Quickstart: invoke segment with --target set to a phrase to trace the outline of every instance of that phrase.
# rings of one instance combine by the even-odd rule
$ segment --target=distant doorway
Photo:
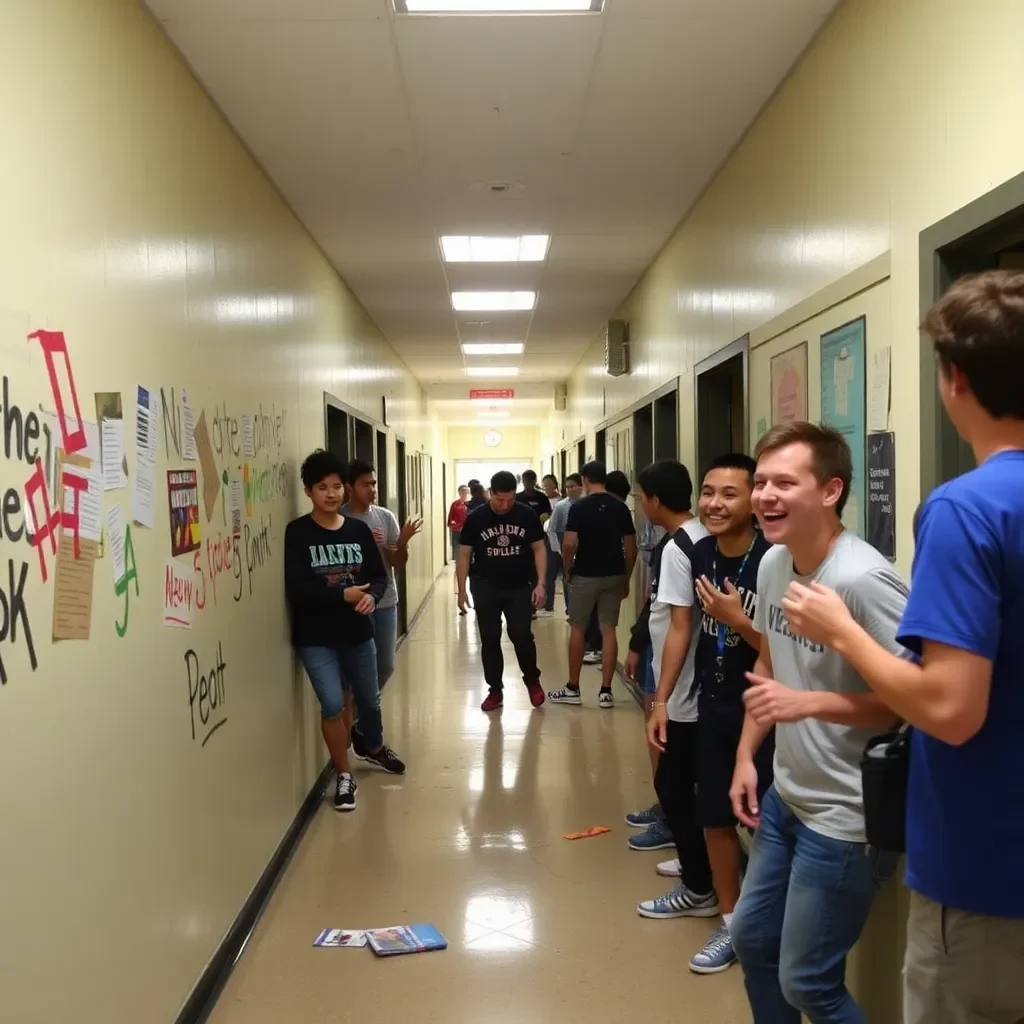
[[[729,452],[744,452],[747,448],[747,375],[748,341],[745,336],[697,365],[696,394],[697,480],[701,480],[712,460],[722,454]]]

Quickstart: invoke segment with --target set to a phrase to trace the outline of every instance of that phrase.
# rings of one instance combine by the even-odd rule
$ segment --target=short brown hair
[[[852,477],[852,458],[849,446],[842,434],[834,427],[803,421],[794,421],[773,426],[757,443],[754,454],[756,459],[787,446],[800,443],[807,444],[811,451],[811,468],[820,486],[837,477],[842,483],[843,489],[836,506],[837,513],[841,516],[850,492]]]
[[[966,378],[974,395],[983,409],[994,418],[1024,419],[1024,273],[1018,271],[992,270],[960,278],[926,314],[920,328],[933,342],[944,373],[948,376],[952,367],[956,367]]]

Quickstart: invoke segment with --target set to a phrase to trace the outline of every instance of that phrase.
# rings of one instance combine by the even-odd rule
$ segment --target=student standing
[[[396,517],[390,510],[376,504],[377,484],[374,466],[360,460],[354,460],[348,468],[349,495],[348,502],[340,509],[343,515],[363,521],[370,527],[388,571],[388,588],[373,615],[378,661],[378,686],[382,690],[394,672],[397,643],[398,611],[398,592],[395,577],[395,568],[406,566],[409,556],[408,544],[422,529],[422,521],[412,517],[400,528]],[[353,733],[353,745],[358,757],[362,755],[358,728]]]
[[[695,630],[700,618],[694,615],[694,587],[691,561],[695,546],[687,528],[691,522],[692,483],[686,467],[674,460],[663,460],[646,467],[639,475],[640,498],[646,518],[663,527],[666,533],[653,554],[649,625],[657,686],[653,710],[647,722],[647,742],[660,752],[654,786],[666,820],[669,846],[674,840],[680,864],[680,880],[667,894],[639,904],[637,912],[647,918],[714,917],[719,912],[703,833],[696,819],[696,797],[698,741],[697,703],[692,691],[695,651]],[[633,849],[658,849],[656,845],[637,847]]]
[[[383,742],[372,614],[386,591],[388,579],[379,549],[367,524],[341,515],[343,466],[338,459],[326,451],[315,451],[304,461],[301,471],[305,491],[312,503],[312,512],[289,523],[285,532],[285,591],[290,613],[292,641],[320,703],[323,736],[338,774],[334,798],[334,808],[345,812],[355,809],[357,786],[351,772],[348,751],[349,739],[345,713],[346,693],[353,693],[358,704],[366,758],[395,775],[405,772],[405,766]]]
[[[752,516],[752,491],[756,462],[746,454],[727,454],[713,460],[703,480],[700,499],[704,525],[711,535],[696,543],[692,562],[697,595],[702,608],[696,654],[694,686],[698,697],[698,741],[697,802],[698,822],[704,828],[712,875],[723,917],[722,925],[690,961],[690,970],[702,975],[725,971],[735,960],[729,929],[740,892],[742,852],[729,793],[744,719],[743,695],[748,685],[746,674],[754,669],[761,640],[752,623],[757,604],[757,579],[760,564],[770,545],[754,524]],[[759,799],[771,783],[774,736],[769,733],[756,753]]]
[[[468,485],[470,493],[470,497],[467,503],[467,513],[470,513],[478,508],[487,504],[487,499],[484,488],[479,481],[471,480]]]
[[[516,501],[526,505],[537,515],[542,524],[551,513],[552,508],[550,500],[546,494],[536,488],[538,476],[532,469],[528,469],[522,475],[523,490],[515,495]]]
[[[547,524],[548,545],[550,550],[547,569],[545,611],[553,614],[557,581],[562,575],[562,543],[570,509],[583,496],[582,479],[578,474],[569,474],[564,483],[565,496],[552,507],[552,514]],[[567,603],[568,595],[563,578],[563,596]]]
[[[823,585],[793,586],[784,607],[793,628],[849,660],[878,696],[913,727],[906,823],[906,882],[912,893],[904,977],[904,1024],[1016,1024],[1024,1019],[1024,776],[1019,759],[1024,716],[1024,450],[1024,273],[992,271],[958,280],[926,317],[922,328],[933,341],[939,361],[939,394],[953,425],[972,450],[978,468],[935,489],[919,511],[911,593],[897,636],[919,660],[898,659],[859,624],[856,609]]]
[[[451,551],[453,561],[457,561],[460,543],[459,537],[468,512],[467,505],[469,498],[469,488],[465,485],[461,485],[458,490],[458,495],[449,508],[447,524],[450,533]]]
[[[582,475],[587,496],[570,509],[563,543],[563,569],[570,591],[569,611],[571,630],[569,649],[569,680],[566,686],[548,695],[553,703],[581,705],[580,684],[584,650],[584,636],[592,611],[597,610],[602,636],[602,682],[599,694],[599,707],[609,709],[615,706],[611,689],[618,653],[616,632],[622,600],[629,594],[629,582],[637,554],[635,528],[628,507],[606,491],[607,474],[601,462],[590,462],[583,468]]]
[[[863,1024],[865,1017],[845,986],[846,957],[861,933],[879,885],[895,871],[895,857],[866,846],[860,762],[867,741],[895,723],[895,715],[869,688],[854,667],[835,652],[793,634],[781,604],[791,582],[821,582],[839,591],[861,625],[890,652],[901,651],[895,635],[906,600],[906,587],[879,552],[843,527],[841,516],[853,477],[850,450],[837,429],[795,421],[772,428],[758,443],[753,505],[766,538],[776,545],[763,556],[757,579],[758,601],[753,625],[761,636],[757,663],[744,696],[746,713],[731,790],[734,813],[744,825],[757,828],[748,868],[730,930],[756,1024],[799,1024],[802,1013],[813,1024]],[[774,783],[759,801],[756,751],[775,726]]]
[[[534,581],[545,579],[546,559],[542,528],[538,517],[527,505],[517,502],[515,493],[516,479],[510,472],[503,471],[494,475],[491,482],[491,498],[488,504],[469,514],[463,528],[458,566],[459,606],[462,611],[468,604],[467,577],[470,582],[481,642],[481,653],[485,678],[489,691],[480,708],[488,713],[502,707],[504,659],[501,648],[502,622],[503,615],[533,707],[540,707],[544,701],[531,622],[533,609],[544,604],[545,585]]]

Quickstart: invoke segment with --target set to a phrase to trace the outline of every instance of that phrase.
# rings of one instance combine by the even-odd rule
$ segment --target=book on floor
[[[400,926],[368,930],[366,936],[370,946],[378,956],[388,956],[442,950],[447,949],[448,942],[437,928],[429,924],[414,924],[407,926]]]
[[[367,943],[366,931],[346,929],[324,929],[313,942],[314,947],[335,948],[348,948],[365,947]]]

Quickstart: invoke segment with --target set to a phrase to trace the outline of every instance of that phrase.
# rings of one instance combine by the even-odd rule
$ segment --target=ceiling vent
[[[607,323],[605,335],[605,372],[615,378],[630,373],[629,348],[629,326],[626,320],[611,320]]]
[[[564,382],[555,382],[554,407],[556,411],[563,412],[567,410],[567,384]]]

